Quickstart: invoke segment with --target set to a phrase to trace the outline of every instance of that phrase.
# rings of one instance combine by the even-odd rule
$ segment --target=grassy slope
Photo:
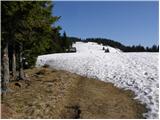
[[[129,91],[125,91],[115,87],[111,84],[107,83],[97,80],[84,77],[64,71],[52,70],[45,68],[38,69],[34,68],[35,69],[30,69],[26,71],[30,79],[29,82],[19,81],[21,82],[12,82],[8,85],[12,92],[7,93],[4,97],[2,101],[2,118],[142,118],[142,113],[146,111],[145,106],[138,103],[137,101],[133,100],[134,94]]]

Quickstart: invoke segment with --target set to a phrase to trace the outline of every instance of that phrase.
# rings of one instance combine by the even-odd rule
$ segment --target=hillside
[[[102,119],[103,118],[107,119],[120,118],[124,119],[129,118],[159,119],[159,58],[158,29],[154,26],[158,26],[157,15],[158,17],[158,3],[144,2],[139,4],[138,2],[122,2],[122,4],[114,2],[90,2],[81,1],[76,2],[70,1],[44,1],[11,1],[3,0],[1,3],[1,23],[2,27],[1,38],[1,92],[1,107],[0,112],[2,118],[11,119],[27,119],[31,118],[38,119],[46,118],[50,119],[69,118],[77,119],[82,118]]]
[[[120,49],[121,51],[126,52],[159,52],[159,45],[157,45],[155,44],[149,47],[150,46],[144,46],[140,44],[138,45],[127,45],[123,44],[120,42],[113,40],[105,38],[88,38],[84,39],[73,37],[68,37],[71,41],[75,43],[76,42],[83,42],[87,43],[88,42],[94,42],[98,44],[101,44],[105,46],[109,46]]]
[[[2,103],[2,118],[18,118],[16,119],[29,118],[41,119],[44,118],[46,119],[61,118],[107,118],[139,118],[143,118],[142,113],[146,112],[146,108],[137,101],[133,99],[134,95],[131,91],[126,91],[113,86],[113,84],[103,82],[95,79],[91,79],[74,74],[64,71],[52,69],[44,68],[32,68],[34,69],[29,69],[25,71],[28,76],[29,80],[27,81],[11,81],[8,85],[11,91],[6,94],[3,98]]]
[[[43,55],[38,57],[37,62],[37,67],[42,66],[46,64],[52,67],[57,69],[70,71],[70,72],[79,74],[80,75],[98,79],[103,81],[108,82],[114,83],[115,86],[129,90],[133,90],[136,95],[135,99],[137,99],[141,101],[141,103],[146,104],[149,111],[143,115],[148,118],[158,118],[158,90],[159,84],[158,63],[158,53],[149,53],[145,52],[141,53],[124,53],[122,52],[118,49],[108,46],[110,52],[105,54],[103,49],[102,51],[103,46],[95,43],[89,42],[88,43],[76,42],[77,43],[73,46],[77,48],[77,53],[68,53]]]

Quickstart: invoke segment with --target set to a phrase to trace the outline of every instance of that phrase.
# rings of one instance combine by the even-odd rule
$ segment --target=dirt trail
[[[143,118],[142,113],[146,112],[146,108],[137,101],[133,100],[134,96],[132,92],[122,90],[113,86],[112,84],[97,80],[84,77],[64,71],[52,70],[47,68],[43,68],[39,69],[35,68],[34,69],[26,70],[26,72],[31,80],[27,82],[23,81],[16,82],[11,82],[8,86],[12,91],[5,95],[2,101],[2,118],[47,118],[79,118],[90,118],[94,119],[99,118],[130,118]]]

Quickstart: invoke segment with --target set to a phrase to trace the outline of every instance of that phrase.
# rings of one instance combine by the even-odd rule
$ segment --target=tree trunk
[[[16,72],[16,57],[15,48],[13,47],[12,62],[12,70],[13,80],[16,80],[16,75],[17,77]]]
[[[2,85],[2,89],[5,91],[7,88],[7,86],[6,86],[9,81],[10,76],[9,69],[9,63],[8,50],[8,42],[7,42],[3,51],[3,55],[2,59],[3,63],[2,61],[3,69],[3,74]]]
[[[19,78],[20,80],[24,80],[24,76],[23,65],[23,52],[22,54],[23,50],[22,44],[20,44],[19,55]]]

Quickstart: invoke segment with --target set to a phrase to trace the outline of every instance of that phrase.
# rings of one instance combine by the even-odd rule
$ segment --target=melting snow
[[[38,57],[36,65],[37,67],[42,66],[45,64],[47,64],[54,68],[58,69],[65,70],[85,76],[86,76],[99,79],[103,81],[114,83],[115,86],[126,89],[134,91],[136,95],[135,99],[137,99],[141,102],[147,105],[147,108],[150,110],[146,113],[144,113],[144,116],[148,118],[154,118],[158,119],[159,105],[159,79],[158,66],[159,68],[158,61],[158,53],[145,53],[147,52],[139,53],[124,53],[120,51],[121,50],[109,46],[105,46],[105,48],[108,48],[110,52],[105,54],[103,49],[102,51],[103,46],[95,43],[89,42],[88,43],[76,42],[77,43],[73,46],[76,47],[77,51],[76,53],[67,53],[55,54],[43,55]]]

